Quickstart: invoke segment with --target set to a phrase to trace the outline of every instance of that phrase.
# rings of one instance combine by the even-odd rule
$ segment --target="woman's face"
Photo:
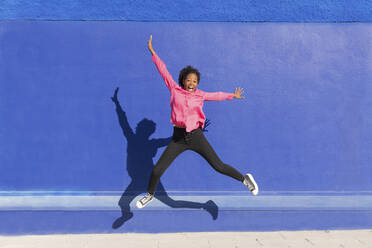
[[[184,81],[183,80],[184,89],[189,92],[193,92],[195,91],[198,84],[198,79],[196,74],[194,73],[189,73],[186,77]]]

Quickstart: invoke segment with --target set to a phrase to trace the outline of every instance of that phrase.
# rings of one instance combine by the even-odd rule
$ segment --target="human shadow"
[[[116,229],[122,226],[127,221],[133,217],[130,207],[130,203],[139,195],[146,192],[151,173],[154,166],[153,159],[157,152],[158,148],[166,146],[170,143],[172,136],[167,138],[152,139],[148,138],[156,131],[156,123],[145,118],[138,123],[134,133],[130,126],[125,112],[122,108],[117,98],[119,88],[116,88],[114,95],[111,99],[115,104],[120,126],[127,141],[127,170],[130,177],[131,181],[123,193],[118,203],[121,209],[122,216],[116,219],[112,224],[112,228]],[[173,208],[184,208],[203,209],[209,213],[215,221],[218,216],[218,207],[212,200],[202,203],[189,201],[175,200],[170,197],[165,190],[160,180],[155,193],[155,198],[167,205]]]

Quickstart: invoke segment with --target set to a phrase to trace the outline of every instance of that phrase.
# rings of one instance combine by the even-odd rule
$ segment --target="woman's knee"
[[[220,162],[219,163],[215,163],[213,166],[213,167],[216,171],[220,173],[225,174],[227,173],[227,169],[224,163]]]

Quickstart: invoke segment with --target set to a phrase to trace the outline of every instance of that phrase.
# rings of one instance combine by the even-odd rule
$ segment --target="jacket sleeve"
[[[170,90],[175,87],[178,87],[178,85],[173,79],[171,75],[168,71],[165,64],[164,63],[157,55],[158,54],[154,54],[152,57],[152,60],[156,66],[160,74],[169,90]]]
[[[204,95],[204,100],[207,101],[217,101],[228,100],[232,100],[233,98],[233,93],[219,92],[212,92],[214,93],[205,92]]]

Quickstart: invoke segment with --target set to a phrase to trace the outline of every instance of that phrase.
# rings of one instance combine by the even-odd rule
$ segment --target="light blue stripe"
[[[121,196],[123,192],[121,191],[65,191],[45,191],[37,190],[39,191],[6,190],[0,191],[0,196],[94,196],[98,195],[107,196]],[[372,191],[260,191],[260,195],[263,195],[267,196],[271,195],[286,196],[299,196],[303,195],[308,196],[333,196],[364,195],[368,195],[372,196]],[[215,196],[222,195],[224,196],[229,195],[233,195],[242,196],[247,195],[248,191],[244,190],[245,191],[166,191],[170,195],[179,195],[183,196],[185,195],[196,196],[211,195]],[[133,194],[142,192],[132,191]]]
[[[343,195],[327,195],[323,192],[317,195],[311,194],[306,195],[304,191],[296,195],[292,192],[284,192],[280,195],[276,192],[263,192],[258,196],[252,196],[245,192],[235,192],[235,194],[226,194],[226,192],[214,192],[214,194],[207,194],[207,192],[199,192],[192,194],[183,192],[169,193],[171,200],[178,201],[177,200],[204,203],[210,200],[214,201],[220,210],[231,210],[254,211],[268,210],[279,211],[292,210],[296,211],[305,210],[317,210],[332,211],[336,210],[345,211],[372,211],[372,194],[364,192],[360,192],[357,194],[348,193]],[[121,211],[118,202],[121,196],[120,192],[90,192],[85,195],[77,192],[45,192],[6,192],[2,191],[0,198],[0,211],[28,210],[43,211],[57,210],[70,211],[85,211],[89,210],[106,211]],[[160,201],[156,199],[141,211],[156,210],[181,210],[178,208],[171,208]],[[135,210],[135,202],[139,197],[138,195],[130,204],[131,208]]]

